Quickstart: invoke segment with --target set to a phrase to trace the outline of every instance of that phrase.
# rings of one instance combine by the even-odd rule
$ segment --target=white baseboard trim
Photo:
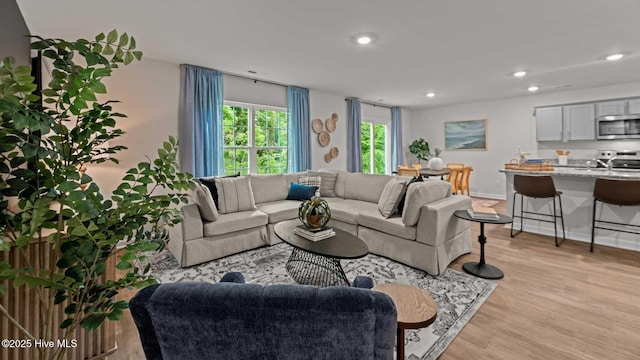
[[[602,245],[631,250],[640,251],[640,241],[635,241],[624,239],[618,239],[597,234],[600,230],[596,229],[595,246]],[[553,228],[530,225],[525,222],[523,227],[523,231],[533,233],[554,237],[554,232]],[[565,231],[566,239],[570,239],[591,244],[591,233],[588,234],[576,232]],[[514,226],[514,231],[519,230],[520,226],[520,222],[516,222],[512,225]],[[558,224],[558,237],[562,238],[562,229]],[[506,224],[505,227],[510,228],[512,224]]]
[[[506,200],[506,195],[502,194],[498,194],[478,193],[472,193],[472,197],[486,198],[491,199],[502,200]]]

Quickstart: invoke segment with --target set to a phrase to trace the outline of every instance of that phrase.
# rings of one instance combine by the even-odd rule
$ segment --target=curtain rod
[[[264,80],[253,78],[246,76],[235,74],[224,72],[222,74],[226,75],[240,78],[248,80],[252,80],[255,83],[260,82],[275,85],[284,87],[288,87],[289,85],[284,84],[276,82]]]
[[[360,100],[360,103],[376,107],[382,107],[390,109],[391,109],[395,106],[384,105],[371,102],[363,100]],[[345,102],[346,101],[354,98],[345,98]]]

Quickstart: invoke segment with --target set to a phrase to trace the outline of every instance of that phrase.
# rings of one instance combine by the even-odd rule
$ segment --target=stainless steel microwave
[[[597,139],[627,139],[640,138],[640,115],[622,115],[620,116],[602,116],[597,119]]]

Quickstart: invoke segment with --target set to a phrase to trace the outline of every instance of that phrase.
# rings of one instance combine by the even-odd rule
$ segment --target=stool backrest
[[[615,205],[634,206],[640,205],[640,180],[621,180],[613,179],[597,178],[595,184],[593,196],[599,201]]]
[[[518,193],[528,197],[539,198],[545,198],[557,196],[557,192],[553,180],[551,176],[534,176],[514,175],[514,190]]]

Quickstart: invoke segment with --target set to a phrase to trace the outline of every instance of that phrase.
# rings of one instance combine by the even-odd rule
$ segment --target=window
[[[387,129],[387,125],[371,122],[363,122],[361,124],[361,141],[362,151],[363,173],[382,174],[387,173]]]
[[[224,128],[224,172],[226,176],[239,172],[244,175],[251,173],[267,174],[274,173],[285,173],[287,169],[287,113],[285,109],[258,106],[235,103],[225,103],[223,108],[224,118],[223,124]]]

